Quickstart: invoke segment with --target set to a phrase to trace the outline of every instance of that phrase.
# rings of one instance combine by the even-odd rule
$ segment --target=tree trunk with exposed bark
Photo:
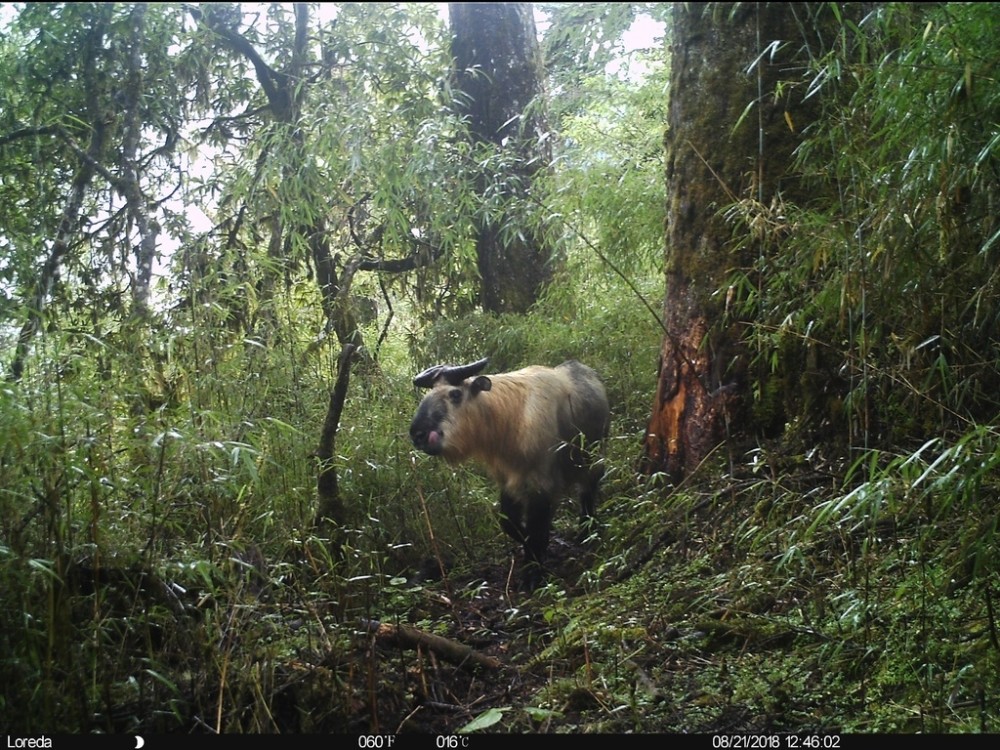
[[[667,150],[666,287],[663,318],[666,331],[661,348],[658,383],[644,444],[643,467],[648,472],[664,471],[676,481],[691,473],[730,434],[752,428],[744,397],[747,383],[747,355],[741,340],[742,324],[726,313],[728,279],[733,272],[752,268],[760,247],[751,242],[734,243],[732,227],[722,210],[745,198],[767,207],[780,198],[800,200],[802,187],[790,168],[804,126],[815,116],[815,105],[792,85],[779,96],[775,92],[776,83],[802,77],[805,5],[786,3],[768,4],[678,4],[674,5],[671,87],[665,146]]]

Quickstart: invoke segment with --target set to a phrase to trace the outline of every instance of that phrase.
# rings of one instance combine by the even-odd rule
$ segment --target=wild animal
[[[610,415],[605,387],[595,370],[572,359],[553,368],[533,365],[516,371],[490,375],[480,374],[489,361],[485,358],[466,365],[436,365],[418,374],[413,381],[417,387],[430,389],[420,403],[409,429],[414,447],[455,465],[470,460],[480,463],[500,487],[501,526],[508,535],[523,546],[525,562],[523,573],[523,587],[531,591],[541,581],[555,507],[560,499],[575,490],[579,493],[581,523],[588,527],[595,514],[598,492],[605,468],[595,453],[609,431]]]

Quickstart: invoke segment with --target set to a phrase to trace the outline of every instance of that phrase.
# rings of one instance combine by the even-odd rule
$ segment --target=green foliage
[[[273,686],[293,678],[284,672],[295,654],[319,637],[335,662],[343,652],[344,625],[363,615],[380,618],[409,607],[415,593],[387,585],[393,578],[410,576],[430,558],[461,566],[478,560],[497,536],[492,494],[474,476],[457,482],[448,470],[413,460],[405,429],[416,400],[407,373],[353,386],[359,391],[345,415],[336,457],[344,496],[352,499],[344,560],[331,559],[326,542],[310,532],[315,503],[314,426],[320,423],[332,362],[300,365],[303,341],[265,351],[253,340],[171,334],[168,340],[147,342],[154,357],[137,371],[130,349],[47,335],[52,369],[16,388],[5,387],[0,415],[0,524],[5,542],[0,554],[5,607],[0,624],[6,652],[2,665],[5,705],[20,707],[4,728],[18,732],[179,730],[199,716],[222,731],[270,731],[289,718],[268,716],[282,700]],[[312,729],[344,729],[345,705],[334,684],[312,697],[331,713],[313,718]],[[65,701],[66,679],[87,683],[72,702]],[[104,356],[100,373],[87,346],[99,344]],[[222,716],[206,702],[220,689]],[[465,510],[479,493],[485,514]],[[301,635],[291,611],[309,623]],[[197,682],[186,684],[184,675],[194,668]],[[94,388],[106,376],[116,387]],[[251,715],[240,714],[244,704],[256,707]]]
[[[664,24],[670,9],[660,3],[607,4],[603,3],[541,3],[536,6],[543,13],[545,26],[543,46],[547,71],[552,80],[553,98],[553,111],[561,117],[568,112],[584,113],[594,107],[596,102],[586,90],[595,79],[604,78],[611,84],[609,70],[641,63],[641,59],[649,50],[638,50],[627,43],[628,32],[637,23],[652,21]],[[653,42],[652,56],[662,62],[663,47]]]
[[[763,243],[756,265],[732,278],[736,315],[753,321],[749,334],[757,359],[758,393],[767,392],[767,379],[778,378],[786,395],[801,372],[802,397],[788,400],[783,420],[807,419],[815,428],[822,422],[849,433],[854,444],[899,444],[993,420],[998,412],[997,291],[996,260],[998,173],[995,154],[1000,103],[992,61],[997,57],[994,8],[974,4],[914,5],[887,4],[874,10],[858,24],[844,18],[836,44],[815,51],[814,63],[800,93],[821,98],[825,108],[798,150],[797,168],[815,187],[817,199],[812,205],[735,206],[732,211],[742,241]]]
[[[748,494],[760,498],[754,518],[745,521],[735,537],[753,562],[737,576],[744,591],[746,580],[767,581],[772,614],[783,613],[812,644],[818,661],[838,676],[838,689],[863,701],[869,711],[844,731],[878,732],[913,731],[980,731],[991,718],[982,712],[982,696],[995,689],[997,650],[994,605],[997,554],[996,515],[992,501],[997,485],[995,429],[977,426],[951,444],[932,439],[912,453],[892,457],[872,451],[857,460],[845,473],[843,488],[823,501],[821,492],[799,493],[780,467],[781,481],[756,483]],[[902,710],[908,705],[919,705],[919,712]]]
[[[662,261],[663,221],[665,204],[662,137],[666,114],[666,89],[669,70],[665,60],[665,45],[627,53],[633,65],[646,72],[633,78],[611,70],[611,49],[618,49],[615,59],[623,60],[622,35],[638,18],[648,23],[659,15],[656,8],[633,5],[566,4],[550,7],[552,25],[545,37],[554,89],[550,104],[551,116],[557,123],[554,159],[559,169],[553,170],[537,209],[540,221],[561,227],[571,247],[595,246],[630,278],[642,278],[658,269]],[[562,53],[590,50],[594,60],[562,59]]]
[[[755,452],[755,471],[738,466],[734,476],[717,464],[722,480],[675,492],[664,502],[654,484],[614,494],[606,504],[603,564],[590,569],[598,578],[600,595],[570,597],[550,586],[538,596],[551,636],[533,668],[561,667],[536,696],[538,708],[558,713],[580,731],[613,732],[642,731],[699,732],[725,725],[746,732],[964,733],[990,731],[998,716],[990,697],[997,689],[996,555],[996,437],[994,428],[975,428],[951,445],[934,440],[911,454],[860,459],[835,489],[822,456],[794,457],[775,450]]]

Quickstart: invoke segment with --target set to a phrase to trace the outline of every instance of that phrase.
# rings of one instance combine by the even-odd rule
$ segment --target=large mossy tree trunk
[[[502,161],[508,165],[506,174],[484,174],[480,181],[480,193],[496,190],[499,184],[506,199],[523,198],[530,190],[533,176],[550,163],[550,153],[543,135],[547,126],[537,99],[542,90],[543,68],[531,3],[449,3],[453,53],[458,88],[468,96],[466,107],[473,136],[480,142],[494,145],[510,157]],[[476,252],[481,281],[480,304],[486,312],[526,312],[535,301],[544,284],[551,278],[550,253],[545,241],[513,214],[501,215],[494,213],[477,227]]]
[[[775,96],[776,83],[802,74],[804,5],[787,3],[757,4],[679,4],[674,5],[671,85],[668,116],[666,177],[667,181],[664,326],[657,390],[644,442],[643,467],[649,472],[667,472],[675,481],[689,474],[721,443],[729,427],[747,429],[750,411],[741,407],[747,386],[747,356],[741,341],[742,322],[726,316],[726,282],[733,272],[752,268],[760,248],[753,242],[735,242],[733,228],[723,215],[724,209],[745,198],[766,206],[779,197],[797,199],[802,187],[788,169],[815,102],[802,102],[802,94]]]

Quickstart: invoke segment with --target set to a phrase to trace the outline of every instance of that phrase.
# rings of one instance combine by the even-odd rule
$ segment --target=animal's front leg
[[[506,492],[502,492],[500,499],[500,511],[501,515],[500,522],[502,530],[515,541],[522,545],[526,544],[526,533],[522,522],[523,512],[523,506],[514,496]]]
[[[525,565],[523,575],[523,588],[527,591],[532,591],[540,584],[544,574],[543,564],[549,541],[552,518],[552,505],[551,500],[547,495],[539,493],[531,496],[527,503],[524,547],[525,553]]]

